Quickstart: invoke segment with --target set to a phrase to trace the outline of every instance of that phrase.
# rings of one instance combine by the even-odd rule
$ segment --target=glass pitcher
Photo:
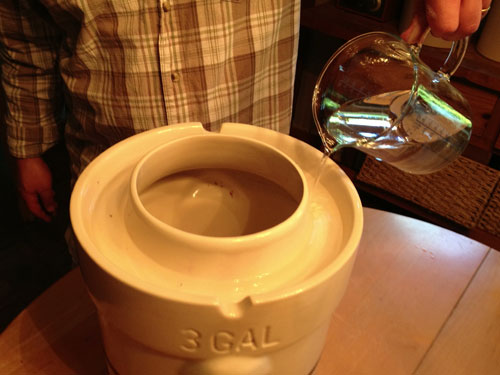
[[[329,59],[319,77],[313,93],[313,116],[327,154],[345,147],[353,147],[384,161],[404,171],[415,174],[431,173],[442,168],[458,157],[468,144],[472,127],[470,106],[458,90],[452,86],[449,79],[461,63],[467,47],[467,38],[454,43],[445,62],[439,71],[435,72],[422,62],[419,57],[420,46],[410,46],[397,36],[382,32],[373,32],[358,36],[345,44]]]

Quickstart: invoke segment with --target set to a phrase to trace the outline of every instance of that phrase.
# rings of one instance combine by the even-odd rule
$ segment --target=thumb
[[[57,206],[57,204],[54,198],[55,194],[53,190],[51,189],[47,189],[49,190],[44,190],[39,192],[39,197],[43,207],[48,213],[53,214],[55,213]]]
[[[428,27],[428,24],[426,16],[425,5],[423,1],[419,0],[414,3],[413,15],[410,23],[406,30],[401,33],[401,36],[407,43],[412,44],[423,43],[423,40]]]

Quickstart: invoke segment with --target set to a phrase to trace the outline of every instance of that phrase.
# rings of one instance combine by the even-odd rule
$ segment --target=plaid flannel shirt
[[[241,122],[288,132],[291,118],[293,85],[297,52],[300,1],[294,0],[1,0],[0,5],[0,41],[2,45],[2,82],[7,101],[8,113],[5,120],[8,127],[8,142],[11,153],[19,158],[39,156],[58,141],[63,127],[68,149],[72,158],[74,171],[77,176],[91,160],[114,143],[139,132],[164,125],[197,120],[208,126],[217,126],[226,121]]]

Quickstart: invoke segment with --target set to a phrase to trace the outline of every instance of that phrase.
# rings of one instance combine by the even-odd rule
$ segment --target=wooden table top
[[[346,294],[333,316],[325,347],[315,375],[379,375],[413,374],[418,375],[500,375],[500,252],[460,235],[421,221],[373,209],[365,209],[365,227],[353,272]],[[100,339],[96,311],[88,296],[79,271],[75,269],[57,282],[21,313],[0,336],[0,374],[101,375],[106,373],[103,349]]]

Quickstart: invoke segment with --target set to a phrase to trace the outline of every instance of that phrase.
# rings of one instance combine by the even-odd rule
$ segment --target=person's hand
[[[18,181],[18,189],[22,198],[25,202],[29,210],[37,217],[47,222],[51,222],[51,216],[55,214],[57,205],[54,196],[55,194],[52,187],[52,175],[50,169],[40,156],[34,158],[16,159]]]
[[[415,0],[415,11],[409,26],[405,31],[401,33],[401,37],[410,44],[418,43],[422,43],[427,28],[430,27],[432,35],[439,38],[447,40],[459,40],[473,33],[478,29],[482,15],[482,10],[490,7],[491,0]]]

